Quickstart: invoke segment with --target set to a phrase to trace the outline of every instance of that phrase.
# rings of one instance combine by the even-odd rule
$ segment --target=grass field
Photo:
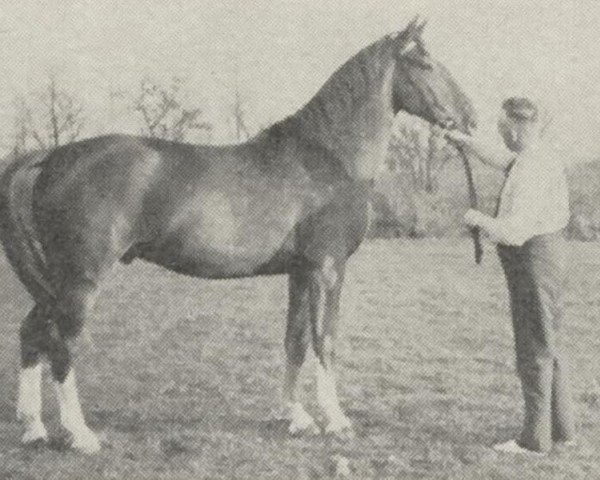
[[[433,242],[375,241],[365,244],[351,262],[343,302],[340,347],[340,391],[343,404],[356,427],[357,438],[346,443],[325,436],[289,438],[283,421],[278,421],[283,359],[282,343],[286,302],[284,277],[207,282],[178,276],[140,262],[118,269],[100,297],[97,317],[89,324],[90,341],[81,343],[77,370],[84,407],[91,426],[99,432],[104,444],[103,452],[89,457],[51,448],[23,449],[19,444],[21,431],[15,415],[19,323],[31,303],[1,257],[0,264],[0,479],[137,478],[236,478],[317,479],[333,477],[332,460],[337,454],[349,459],[351,478],[548,479],[600,479],[600,245],[572,244],[565,350],[571,360],[581,442],[579,449],[552,452],[546,459],[532,460],[496,455],[488,445],[518,434],[521,417],[521,397],[514,369],[505,289],[499,266],[491,247],[481,267],[473,265],[471,246],[466,242]],[[46,425],[57,432],[56,402],[49,381],[44,388]],[[309,410],[315,415],[312,357],[305,372],[302,393]]]

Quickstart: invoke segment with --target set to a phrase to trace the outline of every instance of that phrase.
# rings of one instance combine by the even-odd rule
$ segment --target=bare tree
[[[202,120],[202,109],[184,107],[182,97],[182,80],[174,76],[169,86],[161,85],[145,77],[140,84],[140,92],[135,101],[134,108],[141,116],[143,124],[142,132],[152,137],[161,138],[183,142],[191,131],[202,132],[208,140],[213,128],[210,123]]]
[[[234,124],[235,126],[235,139],[239,142],[247,140],[250,136],[249,130],[247,126],[245,106],[239,91],[236,87],[234,102],[232,110]]]
[[[401,170],[408,171],[411,176],[415,188],[430,193],[437,192],[439,173],[449,159],[456,155],[453,148],[442,138],[437,134],[433,126],[422,122],[412,121],[403,121],[399,125],[390,145],[390,153],[388,159],[388,169],[393,170]]]
[[[12,149],[12,153],[16,156],[22,155],[29,150],[28,145],[30,137],[29,131],[30,125],[28,108],[23,98],[19,97],[14,100],[15,115],[14,122],[14,136]]]
[[[34,93],[29,101],[22,97],[16,98],[14,103],[16,113],[15,118],[14,153],[22,153],[32,148],[48,149],[57,147],[62,144],[74,141],[80,136],[85,122],[83,112],[84,108],[81,100],[61,87],[55,74],[50,74],[46,86],[41,90]]]

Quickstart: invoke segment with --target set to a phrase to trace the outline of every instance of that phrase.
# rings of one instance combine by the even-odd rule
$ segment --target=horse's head
[[[468,134],[476,126],[476,114],[470,101],[454,80],[446,67],[432,58],[425,47],[422,37],[425,22],[419,23],[416,17],[405,29],[393,38],[396,63],[393,81],[393,106],[395,114],[401,110],[420,117],[431,123],[448,128],[458,128]]]

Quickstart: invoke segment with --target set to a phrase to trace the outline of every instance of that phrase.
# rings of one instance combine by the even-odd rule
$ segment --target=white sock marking
[[[19,419],[30,422],[38,421],[41,422],[41,408],[42,402],[41,391],[42,363],[35,365],[36,366],[21,369],[20,374],[17,407],[17,414]]]
[[[327,289],[332,290],[336,285],[338,280],[338,276],[335,267],[335,261],[333,257],[327,256],[324,260],[322,269],[322,273]]]
[[[340,416],[345,417],[340,406],[335,383],[335,378],[332,372],[324,368],[321,363],[317,363],[317,370],[316,374],[317,380],[316,384],[317,390],[317,400],[319,405],[329,420],[339,419]]]
[[[288,412],[288,416],[290,421],[289,432],[292,434],[308,431],[308,433],[317,433],[318,429],[313,419],[305,410],[302,404],[298,402],[291,403],[288,403],[286,407]]]
[[[72,367],[69,373],[63,383],[55,382],[56,389],[60,412],[61,422],[64,427],[72,433],[87,430],[77,391],[75,376]]]
[[[332,371],[325,369],[319,362],[317,365],[317,400],[320,407],[327,418],[329,423],[324,431],[333,433],[342,432],[347,432],[352,433],[352,427],[351,423],[344,413],[339,403],[335,382],[335,377]]]
[[[74,372],[72,368],[63,383],[55,382],[56,389],[60,412],[62,426],[71,433],[73,438],[72,447],[87,453],[92,453],[97,452],[100,448],[100,444],[94,433],[88,427],[85,422],[78,395]]]
[[[46,438],[47,433],[41,418],[42,397],[41,392],[42,366],[43,365],[39,364],[35,366],[21,369],[20,375],[17,405],[17,417],[24,423],[25,431],[22,440],[23,444]]]

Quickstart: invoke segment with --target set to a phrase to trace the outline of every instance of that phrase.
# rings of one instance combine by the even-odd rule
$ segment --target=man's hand
[[[472,209],[469,209],[466,213],[463,220],[465,224],[471,227],[474,227],[481,226],[481,220],[484,215],[480,212],[476,210]]]
[[[443,130],[443,134],[446,139],[451,142],[460,145],[466,145],[470,144],[472,138],[471,136],[460,131],[456,129],[450,130]]]

